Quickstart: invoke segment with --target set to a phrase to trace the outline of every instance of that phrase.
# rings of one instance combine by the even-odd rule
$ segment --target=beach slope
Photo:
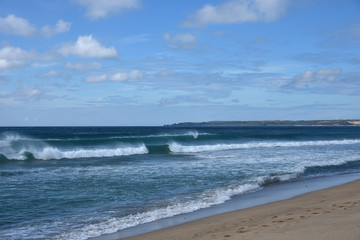
[[[281,240],[290,239],[294,240],[301,239],[317,239],[336,240],[341,239],[345,240],[360,239],[360,180],[347,184],[309,193],[290,199],[267,204],[260,206],[214,216],[173,227],[137,236],[129,238],[127,240],[160,240],[164,239],[173,240],[187,240],[191,239],[204,240],[212,239],[216,240],[247,239],[274,239]]]

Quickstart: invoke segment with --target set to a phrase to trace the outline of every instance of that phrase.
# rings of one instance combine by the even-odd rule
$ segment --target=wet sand
[[[149,233],[133,237],[125,238],[129,240],[159,240],[163,239],[174,240],[187,240],[192,239],[205,240],[212,239],[216,240],[247,239],[274,239],[281,240],[290,239],[294,240],[301,239],[316,239],[337,240],[360,239],[360,180],[357,181],[323,190],[312,192],[293,198],[233,212],[218,215]]]

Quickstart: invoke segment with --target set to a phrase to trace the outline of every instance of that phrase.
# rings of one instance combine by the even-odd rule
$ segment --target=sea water
[[[263,188],[272,183],[301,178],[308,178],[352,172],[360,172],[360,127],[284,127],[192,128],[150,127],[38,127],[10,128],[2,127],[0,133],[0,239],[68,239],[75,240],[101,236],[141,224],[209,207],[226,202],[233,197],[246,192]]]

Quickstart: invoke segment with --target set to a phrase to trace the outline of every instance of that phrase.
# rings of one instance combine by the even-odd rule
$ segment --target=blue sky
[[[197,0],[33,0],[0,0],[0,126],[91,125],[160,125],[187,121],[240,120],[360,119],[360,0]]]

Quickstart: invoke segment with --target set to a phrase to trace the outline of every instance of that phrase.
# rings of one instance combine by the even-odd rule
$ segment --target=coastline
[[[359,207],[358,209],[360,213],[360,193],[356,193],[360,186],[360,173],[351,173],[345,174],[296,180],[269,185],[262,189],[239,195],[224,203],[193,212],[155,221],[119,231],[119,232],[94,238],[94,240],[104,240],[125,239],[129,240],[158,239],[239,239],[241,234],[241,239],[246,239],[245,235],[252,239],[269,239],[253,235],[254,233],[259,234],[262,230],[266,233],[270,230],[278,229],[278,230],[290,224],[301,222],[306,225],[309,216],[322,216],[321,221],[327,221],[326,219],[333,216],[328,208],[333,204],[343,206],[345,202],[354,202],[357,204],[346,204],[347,208]],[[325,214],[321,214],[314,211],[314,214],[310,215],[307,211],[317,210],[314,208],[324,209]],[[328,196],[332,195],[331,191],[335,191],[336,196],[328,199],[324,199],[324,194]],[[291,220],[285,221],[287,214],[294,215]],[[297,214],[293,213],[291,209],[298,209]],[[277,216],[275,220],[268,216]],[[324,203],[323,207],[319,206],[320,202]],[[290,239],[289,235],[283,239]],[[266,223],[265,219],[272,220]],[[279,239],[277,235],[272,237]],[[337,210],[335,214],[340,214]],[[346,197],[350,200],[345,201]],[[286,228],[282,231],[287,232]],[[346,192],[340,194],[337,192]],[[258,227],[263,225],[267,227]]]
[[[313,239],[359,239],[360,235],[360,190],[360,179],[350,183],[308,193],[289,199],[266,204],[255,207],[218,215],[187,223],[177,226],[125,239],[130,240],[140,240],[145,239],[149,240],[162,239],[197,239],[201,240],[210,239]]]

